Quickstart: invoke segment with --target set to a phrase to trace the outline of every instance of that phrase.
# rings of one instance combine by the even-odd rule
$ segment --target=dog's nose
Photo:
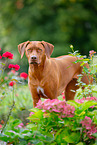
[[[32,60],[36,60],[38,58],[34,55],[32,56],[31,57]]]

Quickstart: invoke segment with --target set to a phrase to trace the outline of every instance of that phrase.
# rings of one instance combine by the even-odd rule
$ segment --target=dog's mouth
[[[30,61],[29,64],[38,65],[40,64],[40,62],[34,61]]]
[[[30,64],[39,64],[35,61],[31,61],[33,62],[30,62]]]

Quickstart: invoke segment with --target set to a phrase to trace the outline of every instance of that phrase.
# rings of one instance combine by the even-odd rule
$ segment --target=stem
[[[1,133],[3,133],[4,130],[6,126],[10,116],[12,112],[12,110],[15,104],[15,103],[14,101],[11,107],[6,121],[2,129]]]
[[[2,134],[4,130],[10,117],[15,104],[14,97],[14,84],[13,86],[13,103],[10,109],[9,114],[8,113],[7,119],[1,131]]]

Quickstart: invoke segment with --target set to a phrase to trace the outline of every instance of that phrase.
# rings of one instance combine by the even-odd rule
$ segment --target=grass
[[[29,90],[28,85],[24,85],[26,86],[17,86],[17,88],[15,90],[15,97],[14,95],[15,104],[14,109],[13,109],[11,117],[15,118],[19,118],[20,119],[24,122],[26,123],[26,119],[29,115],[29,108],[30,110],[33,106],[33,103],[31,95]],[[6,120],[8,114],[11,106],[12,106],[13,100],[12,92],[11,90],[7,88],[6,91],[6,93],[2,96],[0,95],[1,96],[0,105],[0,118],[2,118],[2,120]]]

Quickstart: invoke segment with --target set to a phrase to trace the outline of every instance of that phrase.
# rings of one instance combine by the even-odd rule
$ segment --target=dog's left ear
[[[23,57],[25,50],[25,49],[30,42],[31,41],[26,41],[28,42],[24,42],[18,45],[18,50],[21,55],[21,59]]]
[[[43,41],[41,43],[44,47],[45,48],[45,52],[48,58],[50,58],[51,55],[53,51],[54,47],[55,46],[47,42]]]

